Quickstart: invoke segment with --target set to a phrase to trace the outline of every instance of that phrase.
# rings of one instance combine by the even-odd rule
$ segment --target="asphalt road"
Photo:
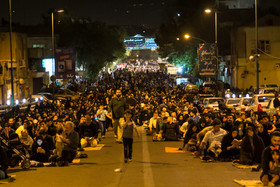
[[[151,136],[146,136],[141,128],[141,138],[134,137],[133,152],[133,160],[129,163],[124,163],[123,154],[123,145],[114,142],[112,131],[107,132],[106,138],[100,142],[105,145],[100,151],[86,151],[88,158],[81,159],[80,165],[71,165],[67,167],[47,167],[35,168],[25,171],[19,168],[13,168],[8,170],[10,175],[16,175],[16,181],[6,184],[2,186],[14,186],[27,187],[34,186],[38,187],[43,186],[70,186],[89,187],[87,186],[108,187],[135,187],[141,186],[148,187],[167,186],[175,187],[179,186],[190,187],[213,187],[224,186],[222,187],[240,186],[234,182],[233,179],[257,180],[261,172],[253,172],[249,169],[238,169],[232,166],[232,163],[217,162],[209,163],[204,162],[189,153],[165,153],[165,147],[180,147],[183,142],[152,142]],[[114,172],[116,168],[121,168],[123,172]]]

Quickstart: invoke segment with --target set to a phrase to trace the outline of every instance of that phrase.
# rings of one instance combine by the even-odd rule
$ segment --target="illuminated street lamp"
[[[186,38],[187,40],[192,38],[195,39],[202,41],[204,43],[208,43],[206,41],[200,38],[199,38],[192,36],[188,35],[190,34],[185,34],[184,36],[185,40]]]
[[[218,42],[218,24],[217,17],[218,19],[217,10],[207,9],[205,9],[204,12],[208,14],[212,13],[212,11],[214,11],[215,21],[215,43],[217,48],[216,49],[216,62],[217,60],[216,67],[216,83],[217,85],[218,78],[219,68],[218,53],[218,44],[217,46]]]
[[[55,46],[54,31],[54,13],[62,13],[65,11],[61,9],[62,10],[56,10],[51,13],[51,17],[52,27],[52,60],[53,62],[52,63],[54,64],[54,60],[55,56],[54,58],[55,54]]]

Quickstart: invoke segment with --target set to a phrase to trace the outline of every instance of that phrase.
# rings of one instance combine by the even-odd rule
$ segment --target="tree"
[[[86,77],[90,79],[94,79],[98,74],[103,67],[112,62],[120,58],[124,58],[125,54],[125,46],[123,42],[126,34],[124,30],[120,27],[116,26],[108,27],[105,23],[97,22],[93,22],[88,18],[78,19],[74,19],[69,15],[66,14],[57,21],[55,23],[56,33],[58,33],[59,37],[58,47],[72,47],[76,49],[77,55],[77,66],[84,68]]]

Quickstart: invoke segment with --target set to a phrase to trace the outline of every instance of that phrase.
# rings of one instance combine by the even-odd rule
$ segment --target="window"
[[[260,40],[258,43],[258,47],[260,50],[260,52],[266,53],[270,54],[271,52],[270,45],[270,41],[266,40]]]

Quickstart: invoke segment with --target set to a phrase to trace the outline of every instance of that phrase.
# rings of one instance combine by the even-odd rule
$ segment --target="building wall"
[[[230,9],[237,9],[252,8],[254,7],[254,0],[219,0],[219,2],[220,4],[225,6],[229,8]]]
[[[29,75],[28,65],[27,44],[26,38],[28,37],[24,34],[18,33],[12,33],[12,57],[14,74],[13,78],[14,86],[14,100],[21,100],[31,94],[30,89],[31,80],[28,75]],[[7,100],[10,100],[11,88],[11,65],[10,60],[11,62],[10,49],[10,37],[8,32],[3,32],[5,33],[0,33],[0,60],[3,71],[0,75],[0,87],[3,91],[0,101],[1,104],[6,104]]]
[[[251,86],[256,87],[256,63],[249,60],[250,56],[255,54],[255,31],[254,27],[243,27],[237,29],[232,39],[234,43],[233,45],[232,52],[233,56],[236,56],[236,60],[232,62],[235,66],[235,85],[240,88],[248,88]],[[259,63],[259,85],[264,84],[271,83],[275,83],[280,85],[280,34],[280,26],[268,26],[264,27],[258,27],[258,41],[269,41],[268,49],[267,54],[260,52]],[[259,43],[259,48],[263,48],[262,47]]]

